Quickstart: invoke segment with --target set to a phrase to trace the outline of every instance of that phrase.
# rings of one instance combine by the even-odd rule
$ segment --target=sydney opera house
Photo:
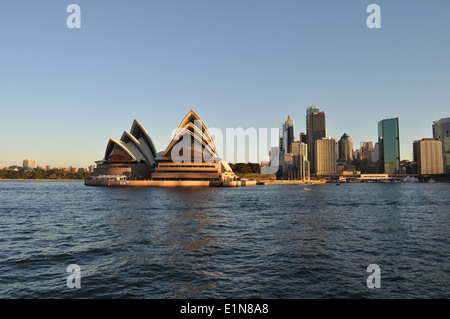
[[[130,132],[125,131],[120,140],[110,139],[106,148],[104,159],[97,161],[97,166],[94,170],[92,178],[86,180],[85,184],[89,186],[244,186],[246,181],[240,181],[226,162],[219,158],[213,138],[205,124],[195,111],[191,110],[182,121],[176,131],[173,138],[165,150],[158,153],[148,133],[138,120],[134,120]]]

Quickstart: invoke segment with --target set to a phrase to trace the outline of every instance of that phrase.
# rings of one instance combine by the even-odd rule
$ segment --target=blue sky
[[[328,136],[339,138],[347,131],[357,147],[361,141],[377,141],[377,122],[383,118],[399,117],[400,125],[401,159],[412,159],[412,141],[431,136],[432,121],[450,116],[450,2],[446,0],[414,1],[393,1],[207,0],[116,1],[96,0],[61,0],[27,1],[2,1],[0,8],[0,165],[21,165],[24,158],[32,158],[42,165],[87,166],[102,158],[109,138],[120,138],[124,130],[129,130],[135,117],[148,129],[158,151],[164,150],[170,140],[170,135],[190,109],[195,109],[209,126],[221,129],[243,127],[267,128],[278,127],[290,114],[295,121],[296,135],[305,130],[305,109],[313,103],[326,112]],[[381,7],[381,29],[370,29],[366,27],[367,5],[375,3]],[[66,8],[71,2],[81,6],[81,29],[68,29]]]

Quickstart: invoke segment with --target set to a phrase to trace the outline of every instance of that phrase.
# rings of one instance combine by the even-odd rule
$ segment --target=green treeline
[[[260,174],[261,166],[260,164],[256,163],[238,163],[234,164],[230,163],[229,164],[234,173],[239,174]]]
[[[83,172],[71,173],[67,171],[57,169],[48,171],[39,170],[31,171],[23,171],[21,170],[17,171],[5,169],[0,169],[0,179],[77,179],[82,180],[87,178],[91,176],[91,172]]]

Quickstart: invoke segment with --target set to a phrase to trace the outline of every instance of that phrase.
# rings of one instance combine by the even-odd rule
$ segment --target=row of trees
[[[67,171],[61,170],[57,170],[45,171],[41,170],[29,171],[25,171],[21,170],[17,171],[6,169],[0,169],[0,179],[77,179],[82,180],[87,178],[91,176],[91,172],[83,172],[71,173]]]
[[[238,163],[234,164],[230,163],[229,164],[234,173],[239,174],[260,174],[261,166],[260,164],[256,163]]]

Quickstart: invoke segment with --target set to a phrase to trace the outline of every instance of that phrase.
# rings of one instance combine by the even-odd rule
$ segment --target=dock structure
[[[151,180],[119,180],[115,179],[111,180],[99,179],[85,179],[85,186],[96,186],[119,187],[240,187],[260,185],[257,181],[238,180],[224,181],[194,181],[180,180],[176,181],[172,180],[171,181]]]

